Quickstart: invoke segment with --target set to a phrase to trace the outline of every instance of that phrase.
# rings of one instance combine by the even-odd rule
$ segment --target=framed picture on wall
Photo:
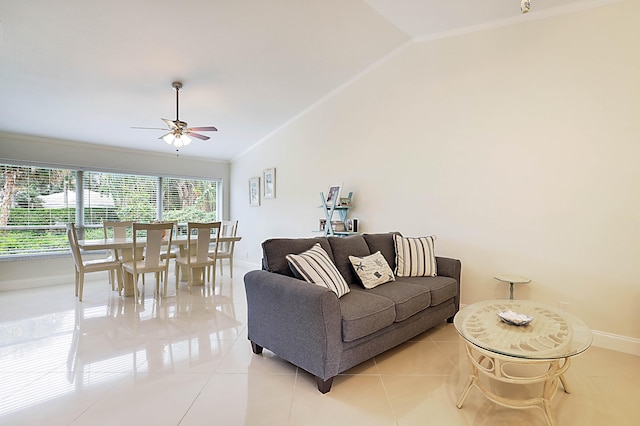
[[[263,181],[264,195],[263,193],[265,199],[275,199],[275,187],[276,183],[275,168],[272,168],[264,170],[263,175]]]
[[[249,202],[250,206],[260,206],[260,177],[253,177],[249,179]]]

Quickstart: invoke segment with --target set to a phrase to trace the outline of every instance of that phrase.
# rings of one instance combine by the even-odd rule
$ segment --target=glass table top
[[[461,309],[454,317],[454,325],[459,334],[470,343],[485,350],[504,355],[529,359],[550,359],[565,358],[581,353],[590,347],[592,340],[592,333],[589,327],[576,316],[541,303],[523,300],[490,300],[471,304]],[[510,311],[534,318],[526,325],[515,325],[503,322],[497,313]]]

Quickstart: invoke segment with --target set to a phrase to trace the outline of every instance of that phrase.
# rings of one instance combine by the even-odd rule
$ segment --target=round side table
[[[524,284],[529,283],[532,281],[525,277],[513,275],[498,275],[493,278],[499,281],[509,283],[510,285],[510,300],[514,300],[514,284]]]

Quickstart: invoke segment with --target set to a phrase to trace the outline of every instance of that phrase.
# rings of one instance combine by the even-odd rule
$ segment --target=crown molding
[[[477,25],[470,26],[439,33],[416,37],[412,41],[416,43],[420,43],[449,38],[503,27],[513,25],[569,14],[584,10],[608,5],[621,2],[626,0],[587,0],[567,5],[555,7],[539,11],[532,10],[528,13],[504,19],[497,20]]]

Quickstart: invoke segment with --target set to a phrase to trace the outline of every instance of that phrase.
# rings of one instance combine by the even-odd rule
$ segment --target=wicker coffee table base
[[[547,424],[551,426],[556,426],[551,407],[551,401],[557,390],[560,381],[566,394],[570,392],[565,379],[563,375],[570,366],[570,357],[565,358],[542,360],[533,360],[502,355],[484,350],[468,342],[465,342],[467,355],[470,362],[471,371],[464,389],[457,403],[457,407],[461,408],[468,394],[473,386],[477,387],[485,397],[495,403],[505,407],[520,409],[538,408],[543,411]],[[542,396],[523,399],[513,399],[498,395],[490,390],[480,379],[481,375],[493,380],[504,383],[528,385],[543,383]],[[523,376],[507,371],[510,365],[538,365],[549,366],[543,374],[528,376]]]

